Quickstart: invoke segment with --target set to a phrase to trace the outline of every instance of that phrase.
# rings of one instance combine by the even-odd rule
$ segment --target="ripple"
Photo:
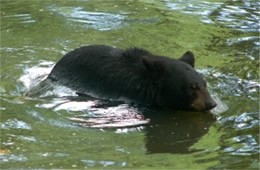
[[[226,103],[225,103],[222,101],[221,100],[216,93],[211,93],[212,95],[212,97],[217,104],[217,106],[211,110],[211,114],[212,113],[216,115],[220,114],[228,110],[229,108]]]
[[[2,17],[12,19],[19,23],[28,24],[35,23],[36,21],[37,20],[33,20],[31,14],[17,14],[13,15],[7,15]]]
[[[37,142],[36,138],[35,137],[27,136],[23,136],[21,135],[17,137],[22,140],[24,140],[30,142]]]
[[[238,143],[238,144],[233,144],[233,146],[231,147],[225,148],[224,151],[229,153],[233,155],[249,155],[256,154],[260,153],[259,148],[260,148],[258,144],[252,135],[242,135],[240,136],[235,137],[232,139]],[[235,146],[239,144],[242,144],[242,146],[236,147],[238,146]]]
[[[238,44],[242,42],[254,41],[253,42],[254,44],[259,46],[260,44],[259,39],[260,41],[259,37],[255,36],[252,36],[248,37],[243,37],[237,38],[227,39],[227,44],[230,46],[234,44]]]
[[[259,117],[258,113],[252,112],[248,113],[243,113],[237,116],[232,116],[225,118],[223,118],[219,119],[220,123],[236,129],[238,131],[242,131],[248,129],[258,128],[258,127],[260,124]]]
[[[1,128],[6,129],[23,129],[30,130],[32,129],[31,126],[28,125],[28,124],[23,121],[15,119],[10,119],[8,120],[4,123],[2,123]]]
[[[246,129],[251,129],[256,128],[260,125],[259,116],[258,118],[258,113],[252,112],[248,113],[243,113],[237,116],[232,116],[225,118],[219,119],[220,123],[228,125],[230,127],[234,128],[238,131],[242,131]]]
[[[36,86],[42,81],[46,78],[51,71],[54,64],[53,62],[42,61],[38,66],[33,66],[35,67],[29,68],[24,70],[24,75],[19,78],[19,80],[25,87],[28,91],[32,88]],[[51,68],[50,66],[51,64]]]
[[[259,22],[260,19],[259,14],[259,10],[260,2],[256,2],[252,1],[253,2],[245,2],[241,4],[239,3],[235,3],[232,5],[227,5],[221,8],[216,17],[216,20],[225,25],[228,27],[238,30],[246,32],[259,32],[260,23]]]
[[[102,12],[86,11],[81,7],[58,7],[54,5],[52,5],[51,7],[50,5],[50,10],[62,15],[67,18],[68,18],[68,20],[79,24],[84,27],[90,28],[102,31],[106,31],[116,29],[120,29],[122,26],[122,22],[125,18],[125,17],[119,14],[106,13]]]
[[[221,91],[221,94],[223,94],[235,96],[245,96],[251,99],[251,100],[258,101],[259,99],[258,93],[260,88],[260,84],[256,81],[258,80],[249,80],[240,78],[231,74],[224,74],[213,69],[202,69],[197,71],[202,72],[204,76],[211,80],[211,81],[214,85],[214,87],[212,87],[214,90]]]
[[[26,156],[22,155],[18,155],[10,154],[11,155],[7,154],[0,154],[0,162],[15,162],[19,161],[24,162],[28,161],[28,158]]]
[[[171,2],[173,1],[167,1],[166,5],[171,9],[173,10],[177,10],[187,14],[191,14],[200,16],[202,22],[211,24],[215,22],[214,21],[208,17],[212,14],[212,13],[222,5],[222,3],[218,2],[210,2],[193,0],[189,0],[189,2],[185,3],[185,0],[178,0],[178,1]]]
[[[256,113],[244,113],[240,115],[234,119],[234,127],[235,127],[239,130],[250,129],[254,127],[257,127],[260,123],[258,117],[255,116],[257,116]]]
[[[103,161],[88,160],[81,160],[81,163],[82,161],[85,165],[86,163],[86,166],[90,167],[99,166],[97,165],[102,165],[104,167],[113,166],[117,165],[115,166],[125,167],[127,164],[127,162],[119,162],[111,161],[107,161],[101,160]]]
[[[180,11],[184,13],[196,15],[200,16],[202,22],[206,23],[211,24],[218,22],[228,27],[245,32],[259,32],[260,22],[259,12],[260,8],[260,1],[255,1],[247,2],[249,1],[239,2],[234,1],[232,2],[225,1],[224,3],[220,2],[209,2],[198,0],[179,0],[177,1],[167,0],[166,5],[169,9]]]
[[[260,123],[259,118],[259,113],[257,112],[246,112],[235,116],[231,116],[224,118],[219,117],[219,123],[223,125],[221,126],[228,131],[223,135],[224,145],[224,152],[230,154],[230,155],[245,156],[250,156],[257,155],[260,153],[258,141],[259,135],[257,132],[259,131],[259,127]]]

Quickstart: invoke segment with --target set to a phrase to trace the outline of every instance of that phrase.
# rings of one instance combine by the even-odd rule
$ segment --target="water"
[[[77,169],[90,168],[144,168],[159,169],[164,168],[173,169],[207,169],[211,168],[242,169],[259,168],[259,22],[259,13],[260,3],[256,0],[241,0],[237,1],[211,0],[179,0],[151,1],[147,0],[137,1],[105,1],[97,0],[56,1],[10,0],[1,2],[1,64],[0,71],[1,79],[0,86],[1,138],[0,165],[2,169],[9,168],[73,168]],[[27,91],[35,86],[47,76],[54,64],[67,52],[75,48],[90,44],[105,44],[123,48],[134,46],[142,47],[154,53],[178,58],[187,50],[194,52],[196,56],[195,66],[208,82],[210,91],[219,105],[209,114],[186,112],[169,112],[138,107],[121,103],[97,100],[92,98],[80,97],[73,91],[64,87],[51,87],[36,97],[30,98],[24,95]]]

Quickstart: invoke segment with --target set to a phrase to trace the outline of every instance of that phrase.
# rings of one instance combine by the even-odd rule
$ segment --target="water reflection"
[[[83,97],[76,96],[72,97],[66,97],[66,100],[60,100],[56,99],[56,102],[52,101],[51,103],[47,104],[38,105],[38,107],[52,108],[56,111],[62,110],[73,111],[72,115],[67,118],[72,121],[74,126],[103,129],[111,128],[116,129],[116,133],[127,133],[135,131],[143,131],[145,135],[145,146],[148,153],[188,153],[198,151],[190,149],[190,147],[201,139],[208,131],[210,127],[216,120],[214,115],[210,113],[182,112],[177,112],[158,110],[150,110],[136,106],[132,106],[128,104],[124,104],[119,102],[115,102],[98,100],[94,100],[88,97]]]
[[[215,117],[210,113],[181,112],[177,112],[173,113],[168,112],[164,113],[160,111],[160,112],[147,113],[146,116],[150,119],[150,123],[145,129],[145,145],[148,153],[188,153],[197,151],[189,148],[200,140],[202,136],[203,136],[208,132],[209,128],[215,121]]]
[[[76,124],[74,125],[79,125],[84,127],[99,128],[119,128],[134,127],[138,127],[146,124],[150,121],[149,120],[144,118],[142,112],[136,107],[131,106],[127,104],[122,104],[106,101],[85,101],[83,105],[86,109],[85,114],[81,114],[76,116],[70,117],[68,118],[71,120]],[[71,108],[66,104],[68,108],[66,109],[73,109],[73,105]],[[79,104],[78,102],[74,104],[74,107],[78,105]]]

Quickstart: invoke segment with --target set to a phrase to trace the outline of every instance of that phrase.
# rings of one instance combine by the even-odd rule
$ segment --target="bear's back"
[[[127,96],[137,95],[132,92],[141,87],[141,81],[147,82],[144,75],[146,70],[142,62],[142,56],[148,56],[152,54],[142,49],[136,48],[130,48],[126,50],[115,48],[109,46],[97,45],[91,45],[78,48],[68,53],[57,63],[48,77],[48,79],[61,85],[67,86],[81,93],[93,93],[98,95],[96,96],[108,96],[114,98],[118,98],[122,96],[119,94],[124,94]],[[128,89],[127,91],[124,89]]]

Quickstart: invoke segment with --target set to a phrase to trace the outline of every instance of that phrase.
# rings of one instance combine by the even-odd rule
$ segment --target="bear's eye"
[[[207,85],[207,82],[205,81],[204,80],[203,85],[206,89]]]
[[[195,90],[198,89],[197,85],[193,83],[192,82],[191,87],[194,91]]]

